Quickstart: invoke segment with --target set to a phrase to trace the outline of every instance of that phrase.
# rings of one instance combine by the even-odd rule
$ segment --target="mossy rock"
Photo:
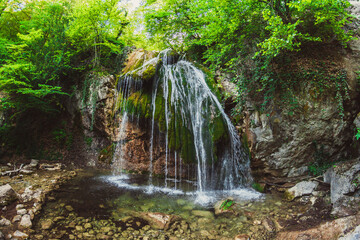
[[[294,200],[295,196],[293,194],[286,190],[283,195],[283,199],[288,200],[286,201],[290,201]]]

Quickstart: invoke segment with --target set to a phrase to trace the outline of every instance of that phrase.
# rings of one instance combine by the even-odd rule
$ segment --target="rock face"
[[[324,181],[330,184],[331,188],[331,201],[333,205],[333,209],[332,214],[340,216],[344,216],[356,213],[359,209],[360,197],[360,158],[352,161],[345,162],[337,165],[329,169],[324,175]]]
[[[110,140],[113,133],[113,113],[115,86],[116,79],[113,75],[101,76],[94,74],[90,74],[87,78],[84,84],[83,89],[79,89],[76,93],[71,102],[69,102],[67,108],[75,123],[81,124],[81,133],[78,134],[83,137],[77,136],[82,142],[76,147],[79,148],[74,155],[78,155],[79,150],[82,154],[81,158],[87,160],[86,165],[93,166],[97,164],[101,150],[112,144]],[[69,155],[69,160],[76,162],[77,160],[70,159],[77,157]]]
[[[9,204],[10,203],[14,201],[18,198],[16,193],[9,184],[5,184],[7,185],[0,186],[0,206],[4,206]]]
[[[248,100],[241,124],[238,126],[242,131],[252,155],[252,168],[256,177],[283,180],[285,178],[300,177],[308,174],[308,166],[317,161],[333,161],[349,158],[354,151],[350,146],[354,143],[354,120],[360,110],[358,100],[356,73],[359,69],[360,47],[360,41],[355,41],[351,44],[351,51],[343,52],[334,52],[334,59],[341,70],[346,72],[349,100],[344,101],[344,115],[342,120],[340,116],[338,103],[334,99],[334,92],[319,97],[314,94],[314,88],[309,84],[299,85],[296,95],[297,106],[294,111],[289,104],[278,103],[264,113],[256,109],[254,100]],[[304,62],[309,60],[303,58]]]

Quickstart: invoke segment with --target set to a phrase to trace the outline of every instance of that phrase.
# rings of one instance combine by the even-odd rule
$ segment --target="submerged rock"
[[[170,226],[173,223],[177,220],[181,219],[180,218],[174,215],[169,215],[161,213],[153,213],[149,212],[151,213],[140,213],[139,217],[140,217],[148,222],[150,226],[156,229],[167,230]]]
[[[213,219],[214,218],[214,214],[213,213],[209,211],[197,210],[193,210],[191,213],[195,216],[207,218]]]
[[[5,184],[7,185],[0,186],[0,206],[4,206],[9,204],[14,201],[18,199],[18,197],[16,193],[13,189],[9,184]]]

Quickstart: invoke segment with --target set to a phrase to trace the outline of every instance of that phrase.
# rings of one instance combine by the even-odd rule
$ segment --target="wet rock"
[[[293,187],[285,191],[285,198],[290,201],[297,197],[300,197],[305,195],[309,195],[315,190],[318,185],[318,182],[308,181],[304,181],[297,184]]]
[[[18,197],[16,193],[13,189],[9,184],[4,185],[0,186],[0,206],[4,206],[9,204],[14,201],[18,199]]]
[[[28,235],[27,234],[22,232],[18,230],[14,232],[13,235],[14,237],[21,238],[28,238]]]
[[[45,219],[47,220],[43,220],[41,223],[41,228],[44,230],[50,229],[52,227],[53,223],[54,222],[50,219]]]
[[[65,209],[69,211],[70,212],[74,210],[72,206],[68,205],[64,207],[66,208]]]
[[[237,235],[234,239],[235,240],[250,240],[250,237],[248,235],[244,234],[239,234],[241,235]]]
[[[22,227],[27,228],[31,228],[32,226],[31,218],[30,215],[26,214],[24,215],[23,215],[19,224]]]
[[[203,217],[212,219],[214,218],[214,214],[213,213],[209,211],[198,210],[194,210],[190,213],[192,213],[192,215],[200,217]]]
[[[150,213],[140,213],[139,217],[140,217],[147,221],[151,227],[152,227],[156,229],[167,230],[173,222],[174,222],[180,218],[178,217],[173,215],[169,215],[161,213],[154,213],[148,212]]]
[[[10,226],[11,224],[11,223],[8,219],[4,218],[3,217],[0,221],[0,226]]]

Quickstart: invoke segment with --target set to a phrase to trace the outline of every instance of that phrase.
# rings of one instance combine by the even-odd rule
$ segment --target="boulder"
[[[318,184],[318,182],[310,181],[303,181],[299,183],[298,183],[293,187],[285,191],[285,198],[290,201],[297,197],[300,197],[305,195],[309,195],[317,188]]]
[[[180,219],[178,216],[164,214],[162,213],[153,213],[150,212],[146,213],[140,213],[139,217],[147,221],[151,227],[152,227],[156,229],[165,230],[169,229],[170,225],[176,221]]]
[[[5,206],[18,199],[18,197],[16,193],[9,184],[4,185],[0,186],[0,206]]]
[[[345,216],[349,215],[354,214],[358,211],[358,207],[360,200],[359,196],[360,194],[360,158],[357,159],[337,164],[326,171],[324,175],[324,181],[330,184],[331,203],[333,204],[333,209],[332,214],[339,216]]]

